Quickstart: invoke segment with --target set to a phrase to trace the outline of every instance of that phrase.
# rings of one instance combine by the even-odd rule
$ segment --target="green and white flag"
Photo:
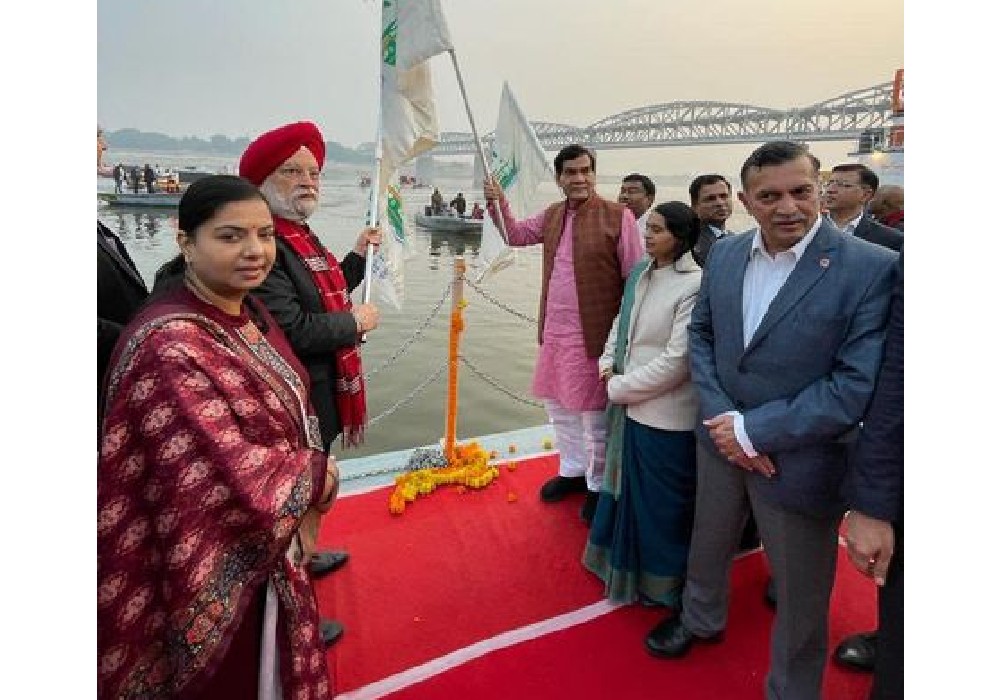
[[[383,0],[382,13],[381,116],[382,162],[380,170],[380,199],[384,207],[383,243],[373,263],[373,282],[383,299],[400,309],[403,301],[403,260],[409,255],[409,239],[406,234],[405,217],[399,192],[388,184],[397,181],[397,172],[400,166],[435,146],[440,139],[428,59],[437,54],[452,48],[450,36],[438,0]]]
[[[550,166],[536,134],[520,108],[506,80],[503,86],[500,102],[494,144],[491,156],[493,174],[501,186],[515,218],[522,219],[531,214],[534,195],[540,182],[554,178],[554,172]],[[513,251],[505,245],[499,231],[488,215],[484,221],[482,240],[477,265],[487,268],[491,272],[497,272],[513,262]],[[482,180],[481,175],[476,175],[478,185]]]
[[[383,242],[373,262],[372,270],[373,281],[377,283],[378,292],[384,301],[391,304],[397,309],[401,309],[404,296],[404,262],[412,253],[412,238],[406,223],[402,196],[396,186],[388,185],[382,199],[383,207],[381,219],[383,235]]]

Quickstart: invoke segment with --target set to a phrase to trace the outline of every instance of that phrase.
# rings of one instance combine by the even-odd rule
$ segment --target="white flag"
[[[400,69],[408,70],[438,54],[454,48],[439,0],[397,0],[393,2],[385,1],[384,5],[397,4],[398,31],[397,36],[397,65]]]
[[[536,134],[521,110],[508,84],[504,82],[502,91],[492,154],[492,172],[502,188],[515,218],[521,219],[529,215],[533,196],[542,180],[552,179],[554,175]],[[484,221],[482,240],[477,264],[495,272],[512,263],[512,251],[505,245],[498,229],[488,215]]]
[[[434,147],[440,139],[433,94],[430,69],[427,59],[451,48],[451,40],[439,3],[435,0],[383,0],[382,11],[381,123],[382,143],[382,162],[380,172],[380,200],[383,204],[383,242],[373,262],[373,281],[381,297],[399,309],[403,301],[403,263],[409,249],[402,202],[398,191],[389,184],[395,182],[398,168],[418,155]]]
[[[438,3],[425,0],[384,0],[382,14],[382,85],[381,98],[383,146],[383,164],[380,176],[384,180],[403,164],[420,154],[434,147],[440,140],[428,58],[450,48],[450,38]],[[439,20],[438,24],[430,25],[431,20]]]

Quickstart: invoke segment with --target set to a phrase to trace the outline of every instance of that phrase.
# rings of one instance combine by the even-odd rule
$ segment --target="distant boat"
[[[181,192],[131,193],[97,192],[98,199],[111,206],[144,207],[176,208],[182,196]]]
[[[474,219],[466,217],[431,215],[423,213],[417,213],[415,216],[415,221],[418,226],[434,231],[460,233],[482,233],[483,219]]]

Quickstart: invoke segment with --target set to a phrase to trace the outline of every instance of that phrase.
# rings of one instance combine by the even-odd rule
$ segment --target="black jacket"
[[[903,256],[901,251],[898,262],[881,368],[872,400],[865,417],[852,463],[849,507],[872,517],[899,524],[903,518],[904,423],[903,388],[904,377],[903,282]]]
[[[122,330],[148,296],[147,288],[138,270],[121,241],[111,230],[98,221],[97,242],[97,373],[99,418],[101,413],[103,383],[115,344]]]
[[[334,396],[336,373],[333,352],[340,347],[357,344],[358,340],[356,320],[351,312],[327,313],[323,307],[320,295],[310,272],[289,245],[279,238],[274,266],[264,282],[253,294],[263,302],[283,330],[296,354],[309,372],[311,383],[310,398],[319,420],[324,449],[328,449],[342,428]],[[365,259],[352,251],[339,262],[350,292],[364,279]]]
[[[854,235],[863,240],[883,246],[897,252],[901,250],[903,242],[903,235],[897,230],[881,224],[869,215],[864,214],[854,231]]]
[[[710,227],[707,223],[702,226],[698,237],[692,250],[692,255],[694,259],[700,267],[704,268],[710,249],[717,239],[715,232]]]

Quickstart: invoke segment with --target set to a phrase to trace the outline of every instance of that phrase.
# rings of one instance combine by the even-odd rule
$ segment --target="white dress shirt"
[[[755,232],[751,248],[751,253],[744,280],[742,301],[744,336],[744,348],[748,345],[770,305],[802,257],[805,250],[814,238],[822,222],[822,217],[818,217],[813,225],[804,237],[790,249],[771,255],[764,246],[759,227]],[[753,458],[758,454],[745,431],[743,414],[731,410],[730,414],[735,416],[734,429],[738,441],[746,454]]]
[[[652,210],[652,207],[649,207],[636,221],[638,229],[644,247],[645,245],[645,238],[646,224],[649,216]]]
[[[856,217],[849,221],[841,228],[831,216],[827,215],[828,220],[836,227],[846,235],[853,235],[855,230],[856,229],[865,213],[863,209]]]

